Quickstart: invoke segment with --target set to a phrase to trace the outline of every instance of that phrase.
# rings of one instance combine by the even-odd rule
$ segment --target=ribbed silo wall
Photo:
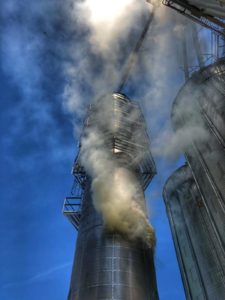
[[[77,240],[75,257],[71,279],[70,290],[68,300],[158,300],[154,263],[154,250],[149,248],[142,240],[131,240],[120,234],[107,231],[103,223],[102,217],[96,211],[93,204],[92,195],[89,182],[85,189],[82,211],[82,216]]]

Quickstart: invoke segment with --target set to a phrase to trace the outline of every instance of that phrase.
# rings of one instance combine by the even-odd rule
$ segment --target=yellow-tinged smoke
[[[155,239],[154,230],[148,222],[145,205],[144,196],[141,186],[133,172],[123,167],[120,167],[108,150],[103,148],[101,135],[93,131],[82,141],[82,147],[81,151],[82,155],[82,163],[92,178],[92,188],[94,205],[97,211],[102,215],[104,223],[107,229],[126,235],[129,239],[142,239],[149,247],[153,248],[155,244]]]

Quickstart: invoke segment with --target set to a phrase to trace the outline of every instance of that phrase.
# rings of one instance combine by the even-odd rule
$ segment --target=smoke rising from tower
[[[132,239],[140,238],[147,243],[149,247],[154,247],[155,241],[154,232],[153,228],[149,225],[145,207],[143,207],[144,203],[144,196],[140,182],[131,171],[122,165],[126,163],[119,161],[114,157],[120,154],[124,155],[120,149],[109,149],[106,139],[107,132],[113,132],[115,138],[120,130],[121,123],[123,122],[121,112],[116,109],[116,116],[111,109],[111,97],[104,97],[98,102],[99,111],[95,112],[97,114],[93,120],[87,120],[88,125],[81,140],[81,163],[87,172],[91,176],[92,182],[92,190],[94,203],[96,210],[101,213],[106,227],[110,230],[122,233]],[[142,135],[141,129],[137,129],[131,132],[132,128],[127,130],[130,141],[135,141],[142,145],[146,142]],[[127,126],[137,121],[137,114],[130,112],[126,117]],[[138,157],[130,158],[130,167],[135,160],[138,161],[145,157]],[[140,154],[144,156],[145,152]],[[124,136],[125,140],[128,137]]]
[[[64,212],[78,231],[75,257],[69,295],[69,299],[97,300],[101,298],[108,299],[120,298],[125,300],[134,299],[158,299],[154,265],[154,231],[148,223],[144,195],[144,190],[148,185],[155,174],[155,165],[151,155],[149,138],[146,131],[144,118],[139,105],[121,93],[113,93],[94,100],[89,107],[84,124],[79,151],[74,163],[73,173],[83,192],[79,211],[68,211],[67,206],[72,205],[65,200],[64,207]],[[78,198],[74,194],[74,199]]]
[[[8,22],[5,31],[2,31],[1,40],[5,48],[1,53],[3,58],[5,71],[13,77],[20,87],[24,97],[24,103],[21,107],[28,105],[34,118],[47,119],[46,126],[52,121],[52,108],[58,100],[63,102],[63,108],[71,113],[73,117],[74,129],[76,137],[80,134],[80,121],[86,113],[86,108],[90,98],[98,99],[101,94],[112,92],[118,85],[127,58],[142,27],[140,16],[144,15],[152,7],[143,0],[129,0],[121,1],[118,7],[118,1],[104,1],[107,5],[97,1],[75,1],[71,0],[60,2],[56,5],[47,0],[43,2],[30,5],[29,1],[19,4],[15,1],[8,1],[2,5]],[[182,149],[183,143],[188,143],[190,133],[179,132],[175,136],[168,128],[169,123],[164,120],[169,119],[170,105],[168,98],[173,99],[180,84],[171,72],[178,68],[178,64],[175,50],[180,38],[177,34],[178,28],[174,25],[169,9],[161,7],[156,10],[153,25],[148,35],[130,79],[130,86],[137,84],[139,88],[134,91],[134,98],[141,99],[148,124],[152,134],[152,151],[154,156],[167,157]],[[43,82],[47,82],[48,76],[42,60],[45,53],[56,57],[58,70],[64,80],[60,95],[47,101],[32,100],[43,97]],[[102,8],[107,10],[102,16]],[[62,31],[57,22],[62,23]],[[105,14],[110,22],[106,23]],[[191,131],[196,134],[196,127]],[[202,137],[202,131],[197,135]],[[99,10],[99,3],[103,5]],[[52,141],[50,136],[47,141]],[[113,4],[113,10],[109,6]],[[137,78],[142,78],[137,82]]]
[[[5,48],[1,52],[5,72],[11,75],[13,79],[19,86],[24,97],[24,105],[28,105],[35,116],[41,114],[50,121],[52,117],[50,105],[54,106],[55,101],[62,101],[64,110],[68,111],[74,116],[72,120],[76,137],[79,136],[80,127],[80,121],[84,116],[90,98],[97,98],[101,95],[115,90],[119,82],[129,54],[135,44],[142,27],[140,20],[152,6],[144,0],[125,0],[120,2],[108,0],[103,3],[99,0],[91,1],[76,1],[72,0],[58,1],[57,5],[47,0],[43,2],[30,5],[29,1],[19,4],[13,0],[1,5],[4,12],[2,19],[5,24],[5,28],[2,32],[1,41]],[[168,88],[174,84],[174,79],[168,72],[178,68],[176,53],[176,47],[179,42],[180,36],[176,35],[177,27],[171,18],[171,11],[163,7],[159,7],[155,13],[154,24],[150,30],[136,65],[131,74],[130,85],[134,85],[137,78],[142,78],[135,96],[142,102],[149,126],[154,135],[152,142],[154,155],[161,156],[169,156],[179,145],[178,139],[171,139],[172,135],[167,125],[162,126],[163,120],[167,118],[170,110],[170,104],[166,99],[175,95],[179,84],[173,90]],[[45,65],[45,59],[49,60],[49,55],[57,64],[57,71],[65,80],[57,97],[47,103],[43,83],[49,80]],[[161,136],[167,138],[168,149],[165,154]],[[40,106],[38,101],[31,101],[42,97],[45,99]],[[107,15],[108,26],[106,20],[105,15]],[[169,90],[172,95],[167,95]],[[12,36],[16,38],[8,38]]]

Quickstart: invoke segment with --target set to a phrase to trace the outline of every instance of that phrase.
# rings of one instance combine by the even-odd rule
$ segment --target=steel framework
[[[225,37],[225,21],[219,18],[205,13],[204,11],[197,7],[188,3],[187,1],[183,0],[163,0],[162,3],[166,6],[171,8],[175,10],[179,13],[187,17],[197,23],[203,26],[216,32],[217,34],[222,35]]]
[[[156,169],[150,150],[150,146],[149,139],[142,112],[138,104],[132,101],[123,94],[119,93],[114,93],[112,98],[111,105],[108,109],[108,113],[113,115],[113,128],[105,123],[98,125],[100,130],[104,133],[104,145],[112,155],[112,159],[119,162],[119,164],[131,169],[135,172],[144,190],[146,188],[153,177],[156,173]],[[77,230],[80,222],[83,194],[88,178],[88,177],[81,163],[80,154],[81,143],[80,143],[78,153],[73,166],[72,173],[74,177],[74,182],[71,195],[65,198],[63,208],[63,214],[69,219]],[[99,99],[95,104],[91,104],[89,107],[86,119],[84,123],[84,130],[82,135],[86,135],[86,130],[98,123],[99,114],[102,110],[102,99]]]
[[[158,296],[154,263],[154,246],[148,244],[147,239],[139,237],[133,238],[118,229],[108,228],[104,221],[104,217],[96,208],[94,204],[91,173],[86,173],[82,165],[84,159],[85,143],[90,135],[95,131],[95,140],[89,143],[90,149],[104,149],[103,157],[105,154],[115,170],[124,170],[134,178],[139,190],[141,197],[131,196],[136,205],[143,207],[143,214],[147,215],[143,191],[147,186],[156,172],[155,165],[150,152],[150,144],[143,116],[139,106],[121,93],[115,93],[111,95],[107,95],[95,101],[90,105],[84,125],[84,129],[81,137],[80,148],[73,167],[73,173],[75,180],[71,195],[65,199],[63,211],[78,232],[74,262],[71,278],[68,300],[76,300],[121,299],[125,300],[140,299],[158,300]],[[113,172],[105,163],[106,175]],[[123,217],[123,219],[129,218],[129,210]],[[120,211],[116,212],[120,218]],[[103,197],[108,197],[107,192]]]

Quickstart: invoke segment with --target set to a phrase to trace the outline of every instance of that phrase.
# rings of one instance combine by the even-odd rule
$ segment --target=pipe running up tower
[[[74,162],[73,173],[75,180],[72,196],[66,198],[64,204],[64,212],[78,231],[75,257],[73,266],[68,300],[158,300],[154,263],[154,231],[148,223],[144,195],[144,190],[148,185],[156,172],[155,165],[150,152],[150,144],[145,125],[144,119],[139,106],[121,93],[105,96],[91,104],[85,121],[78,154]]]

